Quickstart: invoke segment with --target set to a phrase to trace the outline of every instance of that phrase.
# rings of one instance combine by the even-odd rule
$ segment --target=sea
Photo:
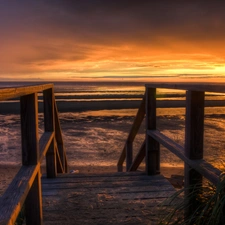
[[[70,171],[75,171],[78,173],[84,171],[90,172],[97,167],[104,172],[106,169],[116,171],[116,165],[123,148],[132,125],[140,103],[145,91],[145,83],[139,82],[54,82],[54,89],[64,141]],[[206,107],[205,112],[204,153],[204,158],[215,166],[220,168],[224,166],[225,146],[225,126],[225,107]],[[0,113],[0,165],[21,166],[20,117],[18,113],[12,111],[8,113]],[[182,146],[184,146],[185,127],[185,111],[184,107],[178,107],[172,108],[166,105],[157,109],[157,128],[159,130]],[[158,100],[165,101],[176,100],[183,101],[185,97],[185,91],[159,89],[157,93]],[[161,160],[162,166],[169,167],[174,167],[183,166],[183,162],[163,147],[161,147]],[[145,121],[143,121],[133,145],[134,145],[134,158],[145,138]],[[35,82],[0,82],[0,88],[4,88],[43,84]],[[39,137],[44,132],[43,119],[43,113],[39,112]],[[207,99],[225,99],[223,95],[208,95]],[[9,100],[7,104],[18,104],[18,99]],[[4,104],[0,104],[0,112],[3,111]],[[144,162],[140,168],[144,169]],[[41,95],[39,101],[41,102]]]

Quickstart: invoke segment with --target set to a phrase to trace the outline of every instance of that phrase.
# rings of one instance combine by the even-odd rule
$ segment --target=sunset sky
[[[21,80],[50,80],[99,81],[103,80],[128,81],[146,81],[155,77],[173,77],[177,78],[196,77],[225,77],[225,1],[193,1],[173,0],[169,1],[137,0],[38,0],[1,0],[0,5],[0,81]]]

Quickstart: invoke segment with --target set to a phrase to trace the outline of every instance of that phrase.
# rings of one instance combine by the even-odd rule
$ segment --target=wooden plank
[[[52,141],[54,137],[54,132],[44,132],[41,137],[39,141],[40,155],[40,161],[41,163],[44,158]]]
[[[39,147],[38,126],[38,112],[37,99],[37,95],[36,93],[20,97],[21,109],[21,128],[22,150],[22,161],[23,165],[34,165],[38,163],[39,157]]]
[[[21,209],[29,192],[31,186],[34,181],[37,174],[40,169],[40,163],[36,165],[24,166],[22,166],[13,180],[3,195],[0,199],[0,224],[14,224]],[[33,202],[31,208],[36,203],[34,202]],[[39,214],[33,217],[36,218]]]
[[[134,139],[140,127],[145,115],[145,95],[144,95],[137,113],[133,124],[127,139],[128,142],[133,142]],[[126,143],[123,149],[119,159],[117,165],[118,172],[122,172],[123,170],[123,163],[126,157]]]
[[[30,165],[37,165],[39,162],[39,148],[38,125],[38,100],[37,93],[26,95],[20,98],[21,108],[21,128],[22,150],[22,164],[27,166]],[[32,184],[28,195],[27,196],[25,204],[25,211],[30,213],[26,213],[26,219],[30,224],[34,224],[38,225],[42,224],[42,203],[41,192],[40,179],[38,174],[33,184]],[[35,205],[37,207],[32,207]]]
[[[55,178],[57,176],[57,172],[56,155],[55,146],[55,142],[54,137],[51,143],[46,154],[46,169],[47,177],[50,178]]]
[[[123,185],[114,187],[107,184],[106,187],[92,187],[91,184],[87,186],[78,187],[73,184],[68,183],[68,187],[66,183],[63,187],[63,183],[58,184],[50,183],[48,184],[44,183],[42,193],[43,196],[55,196],[57,197],[59,193],[63,190],[68,192],[70,191],[74,193],[75,194],[84,192],[85,189],[93,193],[94,194],[107,194],[111,195],[115,194],[132,193],[134,194],[132,195],[136,195],[136,193],[148,193],[150,192],[155,193],[159,191],[157,187],[157,185],[162,185],[161,189],[160,187],[160,192],[174,191],[174,188],[169,184],[161,182],[154,185],[151,184],[153,183],[147,183],[149,184],[143,183],[146,185],[140,185],[132,186],[132,190],[130,186],[128,187]]]
[[[186,105],[185,136],[185,153],[188,158],[193,159],[202,159],[203,157],[203,148],[204,126],[204,92],[201,92],[187,91]]]
[[[45,224],[64,224],[65,222],[69,224],[89,224],[114,224],[157,224],[159,221],[158,215],[164,216],[169,212],[165,210],[160,211],[159,204],[167,206],[167,210],[170,206],[168,201],[164,201],[176,191],[162,175],[150,176],[142,175],[137,172],[136,174],[131,172],[131,177],[126,173],[119,173],[120,175],[113,174],[108,181],[106,176],[102,177],[102,175],[93,174],[93,178],[90,174],[83,175],[78,178],[83,180],[76,183],[76,174],[67,174],[64,179],[63,173],[58,179],[49,179],[43,178],[43,197],[44,201],[43,205],[44,209],[44,218]],[[104,185],[97,187],[97,184],[92,182],[97,179],[105,181]],[[130,182],[117,182],[119,178],[123,179],[123,174]],[[89,185],[81,187],[85,183]],[[68,180],[68,182],[64,183],[65,179]],[[135,183],[131,180],[135,178]],[[57,180],[62,180],[57,184]],[[70,176],[71,184],[69,181]],[[139,184],[136,186],[133,184]],[[79,187],[76,185],[82,185]]]
[[[53,84],[45,84],[41,85],[33,85],[21,87],[11,88],[6,88],[0,89],[0,101],[9,99],[14,98],[20,97],[22,96],[31,94],[36,92],[40,92],[46,89],[54,87],[53,86]]]
[[[187,158],[196,160],[203,159],[203,149],[204,127],[204,92],[194,91],[186,91],[186,109],[185,132],[185,154]],[[192,197],[187,204],[189,205],[187,210],[187,214],[192,215],[198,207],[199,199],[198,195],[200,194],[202,183],[203,182],[202,178],[202,174],[192,168],[187,164],[185,164],[185,183],[184,181],[185,188],[185,192],[186,196],[190,196],[191,192]]]
[[[67,161],[66,152],[63,141],[62,132],[59,119],[58,115],[58,111],[57,107],[56,102],[54,102],[55,104],[54,103],[55,120],[55,133],[56,141],[58,149],[59,154],[64,171],[67,172],[68,170]]]
[[[43,183],[52,183],[56,184],[57,183],[83,183],[87,182],[94,183],[105,183],[113,181],[116,182],[121,182],[138,181],[142,182],[143,181],[147,181],[153,182],[151,181],[158,182],[162,182],[160,181],[165,179],[164,178],[162,175],[149,176],[143,175],[142,174],[137,172],[138,175],[136,176],[126,176],[128,175],[120,176],[105,176],[101,174],[98,175],[98,176],[94,174],[87,174],[87,176],[79,176],[79,174],[67,174],[67,176],[58,176],[57,179],[47,179],[46,176],[43,175]]]
[[[100,178],[104,177],[108,178],[112,177],[116,177],[118,179],[125,177],[135,177],[133,176],[139,177],[147,174],[144,172],[137,171],[139,172],[121,172],[123,173],[114,172],[106,173],[108,172],[90,173],[81,173],[75,174],[71,173],[65,174],[58,174],[58,178],[70,178],[72,176],[76,177],[76,179],[79,178],[91,178],[98,177],[96,178],[102,177]],[[152,179],[158,177],[156,176],[152,177],[150,178]],[[45,175],[42,176],[45,177]]]
[[[145,94],[142,100],[139,108],[135,118],[131,129],[127,139],[128,142],[133,142],[135,137],[136,137],[136,133],[137,134],[143,120],[145,115],[145,107],[146,99]]]
[[[195,91],[206,92],[210,92],[225,93],[225,83],[223,82],[201,82],[152,82],[145,85],[148,88],[162,88],[175,89],[186,90]]]
[[[184,161],[186,163],[192,168],[199,172],[201,174],[211,182],[216,185],[219,181],[219,177],[221,173],[221,171],[205,161],[205,160],[202,159],[198,160],[192,160],[187,157],[184,152],[184,148],[175,142],[158,131],[156,130],[148,130],[147,133],[150,136],[155,139],[161,144],[164,146],[174,154]]]
[[[165,184],[164,182],[160,181],[152,183],[154,181],[149,181],[145,180],[141,182],[140,181],[136,181],[130,182],[132,181],[114,182],[108,182],[104,183],[100,182],[78,183],[64,183],[66,184],[61,183],[57,183],[53,184],[53,183],[48,184],[44,183],[43,186],[43,190],[45,190],[48,188],[52,188],[52,190],[62,189],[63,190],[69,190],[69,189],[75,192],[76,190],[87,189],[92,190],[97,189],[95,190],[102,189],[106,189],[121,188],[125,189],[128,186],[132,186],[133,189],[138,188],[140,189],[146,186],[147,187],[151,186],[152,188],[156,189],[160,186],[164,186]],[[171,185],[168,185],[163,188],[164,192],[166,189],[171,187]]]
[[[42,196],[41,189],[40,170],[39,170],[36,175],[29,192],[28,193],[25,204],[26,206],[25,212],[26,216],[26,224],[39,225],[43,224],[42,223],[43,216],[42,213]],[[35,218],[34,216],[35,214]],[[30,207],[27,207],[28,206]]]
[[[126,145],[126,171],[129,171],[129,169],[132,163],[133,157],[133,143],[131,142],[127,142]]]
[[[56,155],[57,169],[57,173],[64,173],[64,170],[60,157],[56,143],[55,144],[55,149]]]
[[[44,114],[44,121],[45,131],[48,132],[54,132],[55,128],[54,110],[54,95],[53,88],[51,88],[43,91],[43,96]]]
[[[146,152],[146,142],[144,139],[144,142],[143,142],[139,151],[132,164],[129,170],[130,171],[136,171],[139,166],[143,160],[145,156]]]
[[[40,163],[39,164],[37,165],[29,166],[25,166],[21,167],[21,168],[9,186],[4,194],[0,199],[0,224],[14,224],[15,220],[16,220],[17,216],[21,209],[29,192],[31,186],[37,175],[40,168]],[[48,132],[43,134],[40,140],[40,161],[43,159],[47,148],[53,136],[53,133]],[[37,192],[37,196],[39,196]],[[20,204],[17,203],[19,202]]]
[[[146,168],[146,173],[149,175],[154,175],[159,173],[160,171],[160,146],[158,142],[150,136],[146,135],[146,152],[145,156]],[[156,128],[156,89],[154,88],[147,88],[146,91],[146,131],[150,129],[151,130],[157,129]]]
[[[54,103],[54,97],[53,88],[42,91],[43,92],[44,108],[44,118],[45,132],[54,132],[55,134],[55,126]],[[53,140],[49,147],[49,149],[46,154],[46,162],[47,174],[50,179],[50,177],[52,178],[57,176],[57,172],[56,167],[57,167],[56,162],[57,164],[56,157],[56,152],[54,148],[55,148],[55,141]]]

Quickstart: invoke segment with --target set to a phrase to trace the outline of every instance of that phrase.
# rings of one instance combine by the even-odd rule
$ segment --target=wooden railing
[[[206,178],[215,185],[219,182],[221,171],[210,164],[203,159],[203,148],[204,122],[205,92],[210,92],[225,93],[225,84],[220,84],[216,83],[212,84],[206,83],[207,84],[195,83],[161,83],[155,82],[150,84],[146,84],[146,91],[133,125],[128,137],[117,165],[119,171],[123,171],[123,163],[126,158],[126,171],[135,171],[143,160],[145,157],[145,163],[146,173],[149,175],[154,175],[160,173],[160,146],[161,144],[185,162],[185,186],[189,192],[192,191],[190,187],[202,185],[202,177]],[[185,144],[184,148],[157,130],[156,121],[156,88],[180,89],[186,91]],[[135,159],[132,161],[132,150],[133,141],[137,133],[143,119],[146,114],[146,137]]]
[[[19,171],[5,192],[0,198],[0,224],[14,224],[24,204],[25,204],[25,210],[26,224],[38,225],[42,224],[42,202],[41,179],[41,163],[45,156],[46,158],[46,172],[48,178],[55,178],[58,173],[67,173],[67,160],[58,115],[54,94],[54,87],[52,83],[43,85],[24,87],[0,89],[0,100],[7,100],[13,98],[20,98],[21,133],[22,147],[22,165]],[[38,92],[43,92],[44,116],[44,124],[45,130],[39,140],[38,133]]]

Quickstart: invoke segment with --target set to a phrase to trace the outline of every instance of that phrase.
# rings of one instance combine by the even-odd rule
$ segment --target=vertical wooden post
[[[55,132],[55,128],[54,109],[54,95],[52,87],[51,89],[43,90],[44,109],[44,118],[45,132]],[[46,167],[47,177],[50,178],[55,178],[57,175],[56,154],[55,149],[55,138],[54,138],[46,154]]]
[[[22,163],[24,166],[35,165],[39,162],[39,149],[38,126],[38,100],[37,93],[35,93],[20,97],[21,132],[22,144]],[[42,224],[42,197],[41,190],[40,171],[39,171],[31,188],[25,202],[25,209],[27,224],[31,224],[38,225]]]
[[[26,203],[25,201],[26,206],[25,211],[26,209],[26,224],[30,224],[41,225],[42,223],[43,218],[42,217],[42,201],[39,200],[43,198],[42,197],[41,191],[37,191],[40,190],[41,190],[41,174],[39,170],[38,172],[30,190],[26,199]]]
[[[148,136],[147,131],[148,130],[155,130],[156,128],[156,88],[147,88],[146,91],[146,157],[145,155],[146,163],[146,171],[147,175],[154,175],[160,173],[160,146],[158,142],[151,137]]]
[[[185,154],[189,159],[196,160],[203,158],[203,149],[204,127],[204,92],[196,91],[186,91],[186,115],[185,138]],[[198,205],[197,199],[197,195],[201,192],[202,179],[202,175],[193,169],[192,169],[185,163],[185,182],[186,194],[188,202],[189,207],[186,213],[186,216],[191,215]]]
[[[61,129],[59,120],[58,116],[58,112],[56,103],[54,103],[54,107],[55,121],[55,133],[56,141],[58,149],[59,154],[61,161],[61,163],[65,173],[67,173],[68,168],[67,167],[67,161],[65,153],[65,150],[62,137]]]
[[[126,171],[130,171],[129,170],[132,164],[133,156],[133,143],[128,140],[126,144]]]

